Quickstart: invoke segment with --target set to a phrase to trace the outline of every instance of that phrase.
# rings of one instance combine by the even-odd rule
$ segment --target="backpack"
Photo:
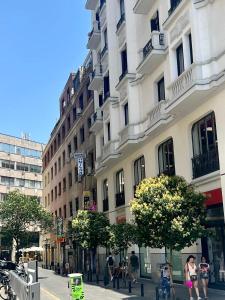
[[[109,255],[108,260],[108,264],[109,266],[113,266],[114,265],[114,261],[111,255],[110,257]]]

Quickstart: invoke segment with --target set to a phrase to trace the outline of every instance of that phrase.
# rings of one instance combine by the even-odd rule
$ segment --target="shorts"
[[[209,277],[208,273],[200,273],[200,277],[201,281],[203,279],[208,279]]]

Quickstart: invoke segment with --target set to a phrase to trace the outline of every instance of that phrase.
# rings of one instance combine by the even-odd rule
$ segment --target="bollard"
[[[141,287],[141,297],[144,297],[144,284],[142,282]]]
[[[100,275],[96,274],[96,283],[99,284],[99,276]]]
[[[133,292],[131,290],[131,281],[129,281],[128,288],[129,293]]]
[[[113,286],[114,290],[116,286],[116,279],[117,278],[113,277]]]
[[[159,292],[158,287],[155,288],[156,294],[156,300],[159,300]]]
[[[117,289],[119,289],[120,288],[119,283],[119,277],[117,277]]]
[[[92,270],[90,270],[90,282],[92,282]]]

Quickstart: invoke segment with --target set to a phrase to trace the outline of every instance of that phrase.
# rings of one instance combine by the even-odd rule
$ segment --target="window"
[[[53,167],[51,167],[51,179],[53,179]]]
[[[121,16],[125,14],[125,9],[124,0],[120,0],[120,14]]]
[[[99,106],[100,108],[103,104],[103,97],[101,93],[99,96]]]
[[[51,202],[53,202],[53,188],[51,191]]]
[[[67,118],[67,130],[69,131],[71,127],[71,125],[70,114]]]
[[[78,182],[78,169],[79,168],[75,167],[74,172],[74,179],[75,183]]]
[[[61,219],[62,215],[62,211],[60,206],[59,211],[59,216]]]
[[[158,101],[165,100],[165,88],[164,77],[163,77],[158,81],[157,85],[158,95]]]
[[[53,148],[54,152],[55,153],[57,149],[57,143],[55,138],[54,143],[54,150]]]
[[[155,15],[152,17],[151,22],[151,31],[160,31],[159,19],[159,15],[158,10]]]
[[[54,174],[55,173],[56,176],[57,174],[57,163],[56,161],[54,165],[55,170]]]
[[[66,205],[64,205],[63,209],[64,207],[64,217],[66,220],[67,214]]]
[[[67,146],[68,150],[68,159],[72,158],[71,157],[72,149],[71,144],[68,144],[68,148]]]
[[[124,172],[125,171],[121,170],[116,173],[116,207],[120,206],[125,204],[124,185]]]
[[[55,217],[57,217],[57,209],[55,212]]]
[[[121,61],[122,71],[122,75],[126,74],[128,70],[127,59],[127,49],[123,49],[125,50],[121,51]]]
[[[51,150],[51,159],[53,156],[53,146],[52,144],[50,148]]]
[[[58,187],[58,194],[60,197],[61,193],[61,182],[59,182]]]
[[[65,166],[66,158],[65,153],[65,149],[63,152],[63,166]]]
[[[48,192],[48,205],[50,205],[50,194]]]
[[[76,213],[79,209],[79,200],[78,196],[75,200]]]
[[[194,124],[192,128],[192,132],[193,154],[192,164],[193,170],[193,177],[196,178],[208,174],[217,170],[219,170],[218,143],[217,145],[217,134],[215,116],[214,112],[212,112]]]
[[[55,201],[57,198],[57,194],[58,196],[57,191],[57,186],[55,186]]]
[[[177,47],[176,51],[177,65],[177,70],[178,76],[179,76],[183,73],[185,69],[184,68],[184,59],[183,48],[183,44],[181,44]]]
[[[58,159],[58,172],[62,171],[61,170],[61,155]]]
[[[82,112],[84,108],[83,98],[83,94],[81,94],[79,98],[79,106],[81,110]]]
[[[14,170],[14,167],[15,163],[8,160],[1,160],[0,163],[1,168],[11,169]],[[19,163],[18,164],[19,166]]]
[[[68,177],[69,183],[69,187],[72,187],[72,174],[73,173],[69,172]]]
[[[168,140],[160,145],[158,149],[159,170],[159,173],[162,174],[162,173],[166,175],[175,175],[175,166],[174,157],[173,142],[172,138]]]
[[[60,131],[57,136],[58,144],[58,149],[61,144],[61,136]]]
[[[103,79],[104,83],[103,81],[104,85],[104,99],[105,101],[108,96],[109,98],[110,93],[110,87],[109,74],[107,77],[106,75]]]
[[[129,124],[129,113],[128,108],[128,104],[127,102],[124,106],[124,118],[125,126]]]
[[[48,185],[50,181],[50,173],[48,171]]]
[[[106,178],[103,182],[103,199],[108,199],[108,181]]]
[[[77,114],[76,107],[73,107],[73,121],[74,123],[77,117]]]
[[[67,92],[67,103],[71,102],[70,101],[70,91],[68,87]]]
[[[74,216],[73,215],[73,208],[72,201],[69,202],[69,207],[70,217]]]
[[[190,56],[190,62],[192,65],[193,61],[193,52],[192,41],[192,37],[191,32],[188,36],[189,42]]]
[[[90,128],[91,126],[91,118],[90,116],[87,120],[87,127]]]
[[[78,148],[77,136],[74,136],[74,151],[76,152]]]
[[[80,128],[80,143],[82,144],[85,140],[84,126]]]
[[[5,176],[1,176],[1,184],[8,186],[14,186],[15,182],[14,178]]]
[[[65,137],[65,126],[63,124],[62,129],[62,138],[64,141]]]
[[[111,139],[111,135],[110,122],[108,122],[107,125],[107,136],[109,142]]]
[[[65,99],[62,99],[61,106],[62,104],[62,114],[64,114],[66,106],[66,102]]]
[[[141,157],[136,160],[135,159],[134,166],[134,189],[136,189],[136,187],[145,177],[145,161],[144,156],[141,156]]]
[[[63,192],[67,191],[66,190],[66,178],[64,176],[63,181]]]
[[[104,31],[103,36],[104,34],[104,47],[107,47],[108,43],[107,40],[108,42],[107,33],[107,27]]]

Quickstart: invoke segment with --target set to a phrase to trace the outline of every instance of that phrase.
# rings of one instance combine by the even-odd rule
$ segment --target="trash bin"
[[[86,299],[84,297],[83,280],[83,275],[79,273],[68,274],[69,278],[68,287],[70,288],[70,292],[71,300],[82,300]]]

